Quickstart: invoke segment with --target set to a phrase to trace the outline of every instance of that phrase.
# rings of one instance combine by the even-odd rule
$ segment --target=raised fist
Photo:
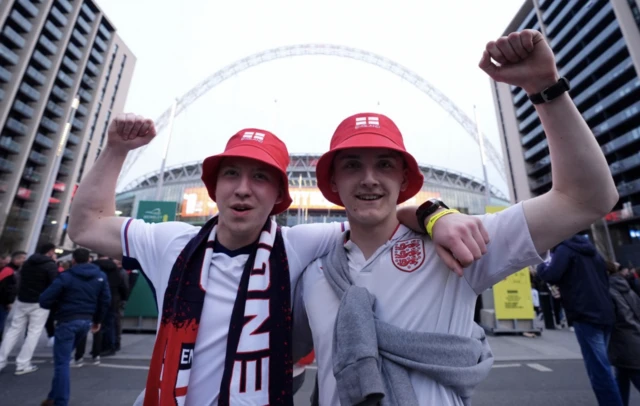
[[[107,144],[111,147],[121,149],[128,151],[138,148],[147,144],[156,136],[156,131],[154,125],[153,120],[132,114],[120,114],[111,123],[108,130],[108,137]]]
[[[500,38],[496,41],[491,41],[487,44],[481,60],[478,66],[494,80],[523,88],[529,94],[537,93],[556,83],[560,78],[552,51],[540,32],[528,29],[521,32],[515,32]]]

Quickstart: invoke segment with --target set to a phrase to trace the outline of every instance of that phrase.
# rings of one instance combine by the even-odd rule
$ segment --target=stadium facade
[[[160,171],[144,176],[130,183],[116,198],[116,204],[119,216],[136,216],[139,202],[155,200],[177,202],[176,220],[199,225],[217,213],[216,204],[211,201],[201,180],[202,166],[200,162],[192,162],[165,169],[163,184],[159,197],[157,196]],[[346,219],[344,209],[327,201],[318,189],[315,174],[315,167],[320,154],[293,154],[288,169],[289,187],[293,202],[289,210],[278,217],[278,221],[282,224],[290,226],[301,223],[340,221]],[[485,184],[479,179],[453,171],[432,166],[420,165],[425,180],[422,190],[405,204],[419,204],[431,198],[440,198],[449,205],[469,214],[484,214],[486,205]],[[507,206],[510,201],[498,190],[491,186],[490,206]]]

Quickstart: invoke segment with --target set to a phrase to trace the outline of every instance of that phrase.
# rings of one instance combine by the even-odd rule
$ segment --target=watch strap
[[[570,83],[566,78],[562,77],[558,81],[557,83],[538,93],[533,94],[528,96],[530,100],[533,104],[540,104],[545,103],[551,101],[555,99],[564,93],[570,90]]]

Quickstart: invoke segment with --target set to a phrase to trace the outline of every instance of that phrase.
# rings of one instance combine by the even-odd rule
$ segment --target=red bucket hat
[[[337,192],[331,190],[331,167],[336,153],[342,150],[354,148],[384,148],[393,150],[401,153],[407,165],[407,189],[400,192],[397,203],[399,204],[411,198],[421,190],[424,182],[424,177],[414,157],[406,151],[401,132],[391,119],[381,114],[371,113],[360,113],[344,119],[334,132],[330,145],[330,151],[324,154],[319,160],[316,167],[316,174],[318,187],[326,199],[337,205],[344,206]]]
[[[240,131],[231,137],[227,144],[223,153],[206,158],[203,163],[202,174],[201,178],[207,188],[209,196],[215,203],[215,196],[218,172],[221,161],[226,157],[241,157],[256,160],[277,169],[280,175],[284,192],[283,200],[275,205],[271,214],[276,215],[286,210],[292,202],[289,192],[288,185],[287,168],[289,164],[289,155],[285,144],[271,132],[259,129],[249,128]]]

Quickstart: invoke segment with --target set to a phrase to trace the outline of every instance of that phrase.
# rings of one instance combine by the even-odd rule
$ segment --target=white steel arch
[[[479,142],[477,127],[472,119],[468,116],[445,95],[425,79],[416,73],[396,62],[380,55],[359,49],[350,47],[328,44],[300,44],[269,49],[248,56],[230,64],[206,78],[177,100],[176,116],[202,96],[219,84],[237,74],[252,67],[274,60],[297,56],[318,55],[334,56],[353,59],[375,65],[396,75],[410,83],[420,90],[436,102],[458,122],[475,141]],[[502,178],[506,180],[504,164],[501,155],[487,137],[483,135],[485,153]],[[142,147],[129,153],[120,176],[120,180],[127,173],[146,147]],[[154,122],[158,133],[168,125],[171,114],[171,106]]]

